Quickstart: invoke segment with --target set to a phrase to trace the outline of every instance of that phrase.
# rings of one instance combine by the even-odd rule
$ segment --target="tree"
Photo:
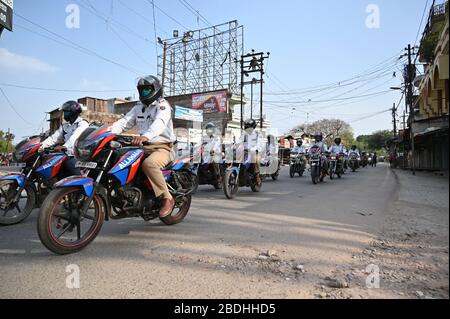
[[[307,124],[303,124],[295,126],[289,133],[293,135],[297,133],[304,133],[308,134],[323,133],[326,143],[329,144],[334,143],[334,138],[338,136],[342,138],[345,143],[351,143],[353,140],[353,131],[351,127],[347,122],[337,119],[323,119],[308,125]]]
[[[384,148],[386,144],[387,141],[391,138],[393,134],[392,131],[386,130],[380,130],[382,131],[377,131],[370,135],[364,135],[358,136],[356,140],[358,148],[362,150],[367,150],[371,152],[378,151]]]
[[[0,153],[12,152],[14,149],[13,141],[15,137],[15,135],[11,133],[3,132],[1,129],[0,131]]]

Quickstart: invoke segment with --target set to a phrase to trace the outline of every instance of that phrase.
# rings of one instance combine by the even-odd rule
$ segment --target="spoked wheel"
[[[239,185],[238,177],[237,173],[233,170],[227,170],[224,177],[223,186],[225,196],[229,199],[233,199],[236,195],[238,191]]]
[[[185,218],[189,211],[191,204],[192,198],[191,194],[186,196],[179,196],[179,197],[175,199],[175,205],[173,210],[171,214],[168,216],[164,218],[160,218],[163,223],[169,226],[181,223]]]
[[[69,254],[77,252],[81,250],[94,240],[101,228],[105,215],[105,208],[102,199],[97,195],[95,195],[85,215],[80,217],[84,204],[87,198],[78,188],[61,188],[51,192],[44,202],[41,208],[38,219],[38,230],[39,238],[46,248],[55,253],[61,255]]]
[[[19,187],[15,181],[2,181],[0,184],[0,225],[12,225],[20,223],[30,215],[35,206],[36,198],[36,194],[34,190],[30,185],[26,185],[16,203],[14,200],[19,190]]]

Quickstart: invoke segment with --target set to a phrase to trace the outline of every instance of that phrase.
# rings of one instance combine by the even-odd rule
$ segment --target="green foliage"
[[[440,37],[442,31],[444,27],[444,22],[442,21],[438,21],[433,29],[437,30],[428,34],[423,38],[420,47],[420,55],[422,59],[429,63],[433,62],[435,58],[435,50]]]
[[[14,149],[13,141],[15,137],[14,134],[9,134],[0,130],[0,153],[10,152],[14,151],[15,147]],[[8,142],[9,139],[9,144]],[[7,148],[8,145],[8,150]]]
[[[365,150],[371,152],[378,152],[378,153],[382,152],[385,147],[386,143],[393,135],[392,131],[386,130],[378,131],[370,135],[364,135],[358,136],[356,140],[356,144],[360,150]]]

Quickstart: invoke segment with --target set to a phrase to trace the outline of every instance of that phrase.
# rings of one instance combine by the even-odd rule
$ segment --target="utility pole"
[[[253,116],[253,85],[259,83],[260,85],[260,125],[261,131],[263,128],[263,95],[264,73],[265,75],[264,66],[264,60],[270,57],[270,53],[265,54],[264,52],[255,53],[255,50],[252,50],[252,53],[241,56],[240,64],[241,68],[241,120],[240,118],[241,125],[241,129],[243,129],[244,115],[244,108],[243,93],[245,85],[252,85],[252,95],[251,116]],[[259,80],[254,78],[250,81],[244,82],[244,76],[250,76],[250,73],[259,73],[260,76]]]
[[[416,67],[412,63],[412,49],[409,43],[408,46],[405,50],[407,50],[408,62],[407,71],[406,86],[406,90],[407,94],[406,96],[407,104],[409,104],[410,118],[410,138],[411,142],[412,162],[412,169],[413,175],[416,175],[415,150],[414,132],[413,127],[415,115],[414,114],[413,88],[413,67]]]
[[[398,136],[397,135],[397,128],[396,111],[396,106],[394,102],[392,110],[393,123],[393,127],[394,137]]]

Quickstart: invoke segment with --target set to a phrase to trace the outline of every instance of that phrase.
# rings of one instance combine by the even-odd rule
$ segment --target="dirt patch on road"
[[[316,295],[328,298],[392,298],[449,299],[449,213],[448,208],[436,206],[419,204],[405,196],[400,196],[390,207],[383,229],[377,240],[371,242],[369,246],[360,254],[353,256],[354,262],[350,265],[345,265],[335,270],[331,275],[339,278],[343,278],[350,284],[348,289],[334,289],[324,286],[317,290]],[[379,283],[374,275],[379,272]],[[406,191],[411,193],[411,188]],[[433,198],[433,194],[429,196]]]

